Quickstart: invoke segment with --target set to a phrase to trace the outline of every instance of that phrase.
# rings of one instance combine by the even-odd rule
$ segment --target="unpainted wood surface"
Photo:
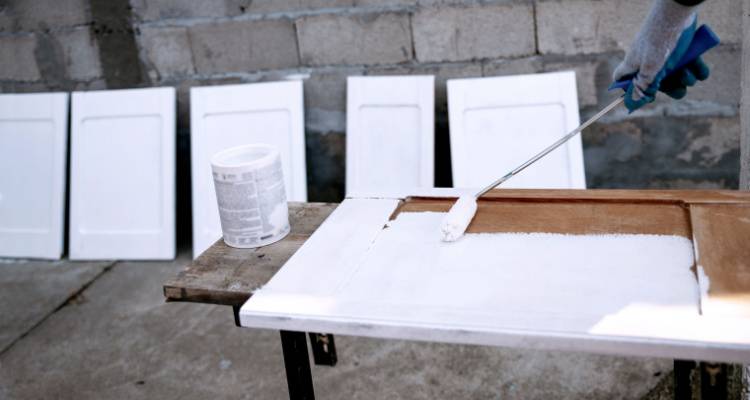
[[[707,295],[702,299],[703,315],[715,314],[734,315],[750,317],[750,205],[693,205],[690,210],[696,246],[697,264],[703,268],[710,281]]]
[[[241,249],[229,247],[220,239],[174,278],[164,284],[164,294],[168,301],[185,301],[239,306],[249,298],[254,290],[265,284],[296,251],[328,216],[336,208],[336,204],[314,203],[289,203],[291,232],[285,239],[271,245],[255,249]]]
[[[661,203],[657,204],[635,203],[589,202],[575,201],[544,202],[516,201],[485,201],[479,200],[476,214],[466,232],[476,233],[542,232],[568,234],[644,234],[675,235],[691,238],[689,215],[685,206],[675,203]],[[419,199],[406,201],[400,208],[398,212],[421,212],[426,211],[447,212],[453,203],[452,199]]]
[[[536,232],[582,234],[604,234],[608,233],[677,235],[692,238],[688,206],[703,204],[750,204],[750,192],[734,191],[668,190],[539,190],[495,189],[479,199],[477,213],[466,231],[472,233],[493,232]],[[414,197],[404,201],[393,217],[400,212],[414,212],[425,211],[448,212],[455,199],[449,198],[436,198]]]

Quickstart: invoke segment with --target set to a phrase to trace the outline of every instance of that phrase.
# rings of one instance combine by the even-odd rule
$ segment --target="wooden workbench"
[[[252,296],[254,290],[266,284],[271,278],[302,245],[317,228],[336,208],[337,204],[311,203],[290,203],[289,208],[292,231],[285,239],[272,245],[256,249],[240,249],[228,247],[220,239],[176,276],[165,283],[163,289],[167,301],[177,301],[225,305],[233,307],[236,320],[240,306]],[[314,399],[305,333],[281,331],[281,337],[290,395],[293,399]],[[310,333],[313,354],[316,365],[336,365],[335,347],[332,335]],[[675,398],[691,398],[690,372],[694,362],[675,360]],[[701,373],[707,374],[719,367],[719,386],[712,389],[721,394],[726,394],[725,366],[705,364]]]
[[[164,284],[164,294],[167,300],[225,305],[239,307],[251,296],[253,291],[266,283],[335,209],[337,204],[315,203],[289,203],[291,231],[289,235],[275,244],[256,249],[241,249],[229,247],[220,239],[196,259],[184,270]]]

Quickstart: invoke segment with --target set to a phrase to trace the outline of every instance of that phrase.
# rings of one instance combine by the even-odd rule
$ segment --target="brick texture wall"
[[[304,78],[309,192],[311,201],[341,200],[344,188],[346,77],[353,75],[436,74],[437,184],[450,185],[445,80],[452,78],[489,76],[575,69],[577,73],[581,116],[588,117],[612,98],[606,91],[612,73],[647,11],[650,0],[513,0],[78,0],[8,0],[0,5],[0,89],[4,92],[25,92],[175,85],[178,90],[178,198],[189,198],[189,88],[193,86],[280,80],[295,76]],[[592,187],[660,188],[734,188],[738,185],[740,124],[739,116],[742,28],[740,0],[712,0],[705,3],[700,18],[712,26],[725,43],[706,57],[714,76],[679,103],[664,99],[630,116],[621,109],[583,134],[588,185]],[[180,203],[182,219],[189,219],[188,202]]]

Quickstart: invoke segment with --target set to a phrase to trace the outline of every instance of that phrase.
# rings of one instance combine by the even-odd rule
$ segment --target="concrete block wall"
[[[582,118],[588,117],[613,97],[605,90],[617,65],[649,8],[650,0],[209,0],[9,0],[0,6],[0,89],[4,92],[95,89],[170,85],[178,88],[178,152],[179,197],[189,197],[189,87],[304,78],[309,197],[317,201],[339,201],[344,194],[346,76],[357,75],[436,74],[437,185],[451,185],[445,83],[447,79],[567,70],[576,70]],[[714,72],[710,81],[691,91],[686,99],[678,103],[665,98],[632,116],[620,109],[583,135],[588,185],[594,187],[657,188],[735,188],[738,184],[739,158],[739,115],[742,27],[739,0],[711,0],[702,7],[701,20],[712,25],[725,43],[706,57]]]

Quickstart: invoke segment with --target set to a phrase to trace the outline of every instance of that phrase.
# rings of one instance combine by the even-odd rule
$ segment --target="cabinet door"
[[[304,131],[303,90],[301,81],[264,83],[191,88],[191,137],[193,236],[193,254],[195,258],[222,236],[210,163],[211,157],[219,151],[235,146],[258,143],[269,144],[279,148],[288,201],[307,201],[307,191]]]
[[[63,251],[63,242],[68,111],[68,93],[40,93],[36,94],[0,94],[0,256],[54,259],[59,259]]]
[[[175,94],[173,87],[89,92],[74,92],[72,100],[70,246],[70,259],[172,259],[175,254]]]
[[[347,195],[385,195],[422,187],[434,187],[434,76],[387,76],[383,77],[349,77],[347,84],[347,120],[346,189]]]
[[[448,94],[452,167],[454,187],[469,188],[482,188],[513,169],[577,127],[579,123],[576,83],[574,72],[551,73],[487,78],[448,80]],[[502,185],[507,188],[586,188],[581,139],[578,135]]]

